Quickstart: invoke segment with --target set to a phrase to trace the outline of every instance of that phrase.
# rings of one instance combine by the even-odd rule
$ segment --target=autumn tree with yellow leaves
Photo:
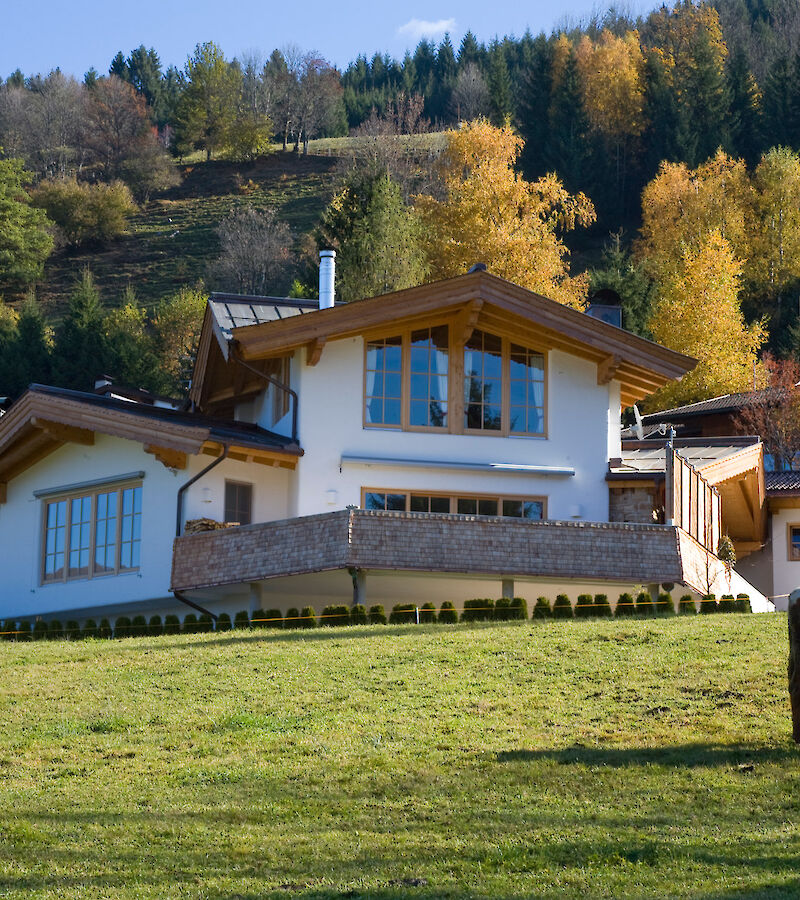
[[[480,119],[447,134],[447,142],[438,165],[442,189],[442,199],[427,194],[415,196],[414,205],[428,231],[428,252],[432,278],[437,279],[462,274],[475,262],[485,262],[492,273],[571,306],[582,307],[589,285],[587,275],[569,276],[569,252],[562,240],[563,233],[595,221],[594,207],[585,194],[569,194],[554,173],[532,182],[525,181],[514,169],[525,142],[507,125],[499,129]]]
[[[606,152],[614,161],[617,191],[624,191],[629,156],[645,125],[644,106],[645,102],[644,59],[637,32],[628,32],[621,38],[607,30],[603,30],[598,40],[594,41],[584,34],[577,46],[576,55],[584,108],[592,130],[600,136]]]
[[[669,384],[654,395],[648,405],[655,410],[750,388],[758,362],[758,352],[767,337],[761,323],[747,326],[742,315],[739,297],[742,267],[731,246],[718,229],[713,229],[697,248],[686,246],[675,269],[664,281],[651,318],[650,329],[655,339],[666,346],[698,358],[698,365],[679,381]]]

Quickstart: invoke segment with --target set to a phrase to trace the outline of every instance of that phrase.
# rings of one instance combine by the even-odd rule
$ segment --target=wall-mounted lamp
[[[204,487],[201,491],[201,503],[209,504],[213,502],[213,494],[212,489],[208,487]]]

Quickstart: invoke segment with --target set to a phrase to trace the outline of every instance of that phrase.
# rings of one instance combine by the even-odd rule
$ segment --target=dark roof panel
[[[145,418],[164,420],[175,424],[209,429],[211,437],[223,443],[227,442],[246,443],[254,447],[261,447],[291,452],[300,451],[291,438],[265,429],[253,423],[214,418],[186,411],[182,411],[140,403],[115,399],[101,395],[44,385],[33,384],[28,388],[33,392],[61,397],[103,409],[111,409]]]
[[[642,420],[644,424],[654,424],[714,413],[728,413],[737,412],[750,405],[754,397],[762,393],[759,391],[750,391],[729,394],[666,410],[654,412],[643,416]]]
[[[766,488],[768,492],[800,492],[800,472],[766,472],[765,479]]]

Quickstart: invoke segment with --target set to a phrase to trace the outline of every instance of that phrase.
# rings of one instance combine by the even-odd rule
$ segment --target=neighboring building
[[[620,411],[692,368],[694,360],[499,279],[483,271],[337,307],[324,277],[320,302],[213,294],[207,306],[187,412],[118,390],[103,396],[33,386],[0,421],[0,539],[4,552],[0,618],[58,614],[61,618],[172,611],[180,605],[170,593],[216,612],[348,602],[392,604],[515,594],[528,598],[604,590],[614,602],[619,591],[674,583],[677,591],[748,590],[759,610],[770,605],[734,572],[731,581],[713,551],[719,534],[720,492],[690,469],[704,497],[693,523],[621,522],[614,496],[616,474],[627,455],[620,436]],[[186,519],[242,523],[197,534],[181,534]],[[731,456],[758,456],[761,448],[743,447],[720,457],[723,469]]]
[[[642,422],[646,435],[657,434],[659,425],[673,426],[679,436],[675,445],[695,445],[695,452],[712,447],[729,456],[728,462],[722,463],[727,480],[719,487],[728,494],[723,497],[722,514],[725,531],[733,538],[737,553],[737,570],[765,595],[773,598],[777,609],[787,609],[789,593],[800,586],[800,472],[773,471],[773,459],[768,446],[763,447],[764,466],[755,465],[756,446],[760,446],[759,438],[738,436],[740,416],[752,403],[763,403],[763,391],[753,391],[725,395],[644,416]],[[703,474],[709,473],[709,468],[701,463],[698,467]],[[623,442],[623,446],[633,446],[632,442]]]

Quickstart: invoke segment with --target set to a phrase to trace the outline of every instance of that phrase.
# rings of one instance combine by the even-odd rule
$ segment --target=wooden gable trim
[[[145,445],[144,449],[146,453],[151,454],[168,469],[183,470],[187,467],[187,453],[153,445]]]
[[[54,440],[64,443],[69,442],[89,446],[94,444],[95,434],[90,430],[73,426],[36,417],[31,417],[31,424]]]
[[[322,355],[327,339],[324,337],[319,337],[308,343],[306,347],[306,365],[313,367],[317,365]]]
[[[597,373],[597,385],[607,385],[614,378],[622,363],[621,359],[616,353],[608,356],[598,364]]]

